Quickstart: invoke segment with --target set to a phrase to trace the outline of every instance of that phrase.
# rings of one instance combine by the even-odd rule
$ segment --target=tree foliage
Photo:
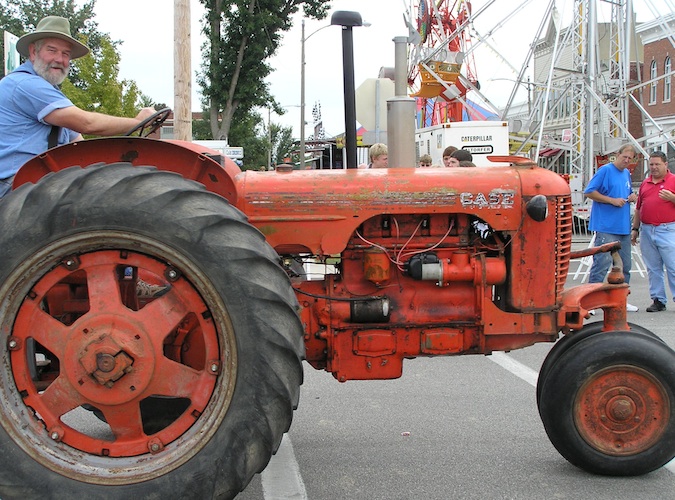
[[[258,112],[247,113],[243,119],[234,121],[230,131],[230,143],[244,149],[243,170],[267,168],[268,162],[273,166],[283,162],[285,158],[290,157],[297,146],[292,139],[292,128],[272,123],[269,129],[265,125],[262,117]],[[193,135],[196,140],[210,140],[211,136],[209,120],[205,119],[193,122]]]
[[[76,106],[89,111],[96,111],[118,116],[133,116],[137,113],[139,105],[144,99],[134,81],[124,80],[119,81],[119,64],[120,56],[109,36],[105,35],[100,40],[99,57],[85,57],[79,63],[79,69],[80,81],[78,87],[66,79],[63,84],[62,90]]]
[[[247,114],[243,119],[233,122],[230,132],[231,143],[244,148],[244,169],[259,169],[262,167],[267,168],[270,145],[262,117],[257,113],[253,112]]]
[[[270,132],[272,152],[272,165],[283,163],[286,158],[291,158],[294,151],[297,147],[292,135],[292,127],[284,126],[279,124],[271,123],[270,126]]]
[[[326,15],[331,0],[201,0],[206,8],[206,20],[204,31],[207,37],[203,67],[199,80],[204,98],[204,107],[208,112],[213,139],[227,140],[231,129],[236,125],[232,118],[237,117],[236,123],[245,121],[254,107],[271,107],[278,113],[282,112],[278,104],[271,95],[265,79],[272,70],[267,61],[276,53],[283,33],[292,27],[291,16],[302,7],[306,17],[322,20]]]
[[[73,37],[86,42],[94,57],[98,57],[100,49],[100,42],[102,35],[98,30],[98,24],[93,21],[95,0],[89,0],[83,3],[82,7],[78,7],[78,2],[74,0],[0,0],[0,29],[8,31],[19,37],[34,30],[41,19],[50,15],[62,16],[70,21],[71,33]],[[75,60],[72,65],[69,80],[76,86],[80,86],[79,63]],[[3,45],[4,39],[0,41]]]

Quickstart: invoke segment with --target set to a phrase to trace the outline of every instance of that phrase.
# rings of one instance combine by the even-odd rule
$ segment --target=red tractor
[[[50,150],[26,164],[15,177],[14,190],[0,201],[0,331],[0,496],[4,499],[59,495],[70,498],[155,497],[174,498],[228,498],[237,494],[268,462],[291,423],[303,376],[302,360],[343,380],[400,378],[404,359],[510,351],[540,342],[557,342],[541,368],[537,390],[539,413],[552,443],[568,461],[586,470],[607,475],[637,475],[659,468],[675,456],[675,353],[651,332],[626,322],[626,283],[590,284],[564,289],[572,250],[572,210],[569,185],[557,174],[529,164],[474,169],[288,170],[243,173],[231,161],[194,144],[124,137],[79,142]],[[143,298],[138,292],[139,282],[162,287],[164,294]],[[604,321],[583,325],[590,309],[604,309]]]

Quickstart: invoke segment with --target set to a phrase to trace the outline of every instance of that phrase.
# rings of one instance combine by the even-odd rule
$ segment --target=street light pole
[[[301,86],[300,109],[300,163],[299,168],[304,170],[305,164],[306,147],[305,142],[305,40],[306,42],[305,33],[305,20],[302,18],[301,27]]]
[[[306,149],[305,132],[305,53],[305,43],[311,36],[324,29],[332,25],[326,25],[319,28],[306,37],[305,36],[305,21],[303,18],[301,24],[301,78],[300,117],[300,168],[304,170],[305,164]]]

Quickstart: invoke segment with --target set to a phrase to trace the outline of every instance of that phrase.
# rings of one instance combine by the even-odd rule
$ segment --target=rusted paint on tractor
[[[177,141],[164,141],[133,137],[116,137],[113,138],[94,139],[72,143],[49,150],[26,163],[16,174],[13,185],[14,189],[27,182],[35,182],[46,174],[74,166],[84,167],[97,163],[109,163],[128,162],[135,166],[154,166],[161,170],[171,171],[201,183],[210,191],[217,193],[226,198],[233,204],[237,204],[237,192],[232,179],[241,171],[230,159],[226,158],[219,162],[219,153],[195,144]]]
[[[531,188],[532,194],[554,195],[567,188],[563,180],[552,187],[548,176],[552,173],[537,169],[491,167],[482,169],[480,176],[470,176],[462,169],[366,169],[277,172],[246,172],[236,178],[240,194],[238,206],[268,238],[273,247],[286,250],[292,247],[320,255],[334,254],[342,251],[354,230],[363,222],[376,215],[453,213],[478,215],[497,231],[518,230],[521,221],[523,186]],[[535,180],[538,175],[547,175],[546,183]],[[548,190],[533,188],[536,184],[548,186]]]
[[[670,398],[662,384],[647,371],[637,366],[625,365],[599,371],[581,388],[573,414],[574,420],[581,436],[588,444],[603,454],[618,457],[626,457],[647,451],[662,438],[670,420]]]

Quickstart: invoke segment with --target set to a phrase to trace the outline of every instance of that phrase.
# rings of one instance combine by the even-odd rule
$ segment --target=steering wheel
[[[140,137],[146,137],[148,136],[160,128],[163,123],[167,120],[172,111],[169,107],[160,110],[139,123],[124,134],[124,136],[130,136],[137,132]]]

